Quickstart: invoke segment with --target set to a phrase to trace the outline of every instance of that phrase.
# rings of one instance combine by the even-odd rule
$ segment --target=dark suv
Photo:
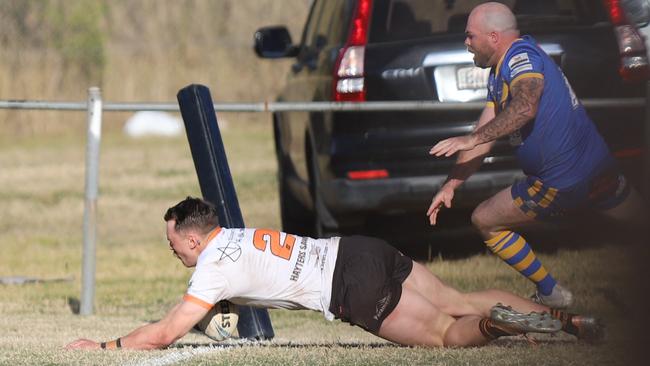
[[[447,177],[455,158],[434,158],[428,155],[429,148],[439,140],[471,131],[482,106],[475,102],[476,109],[343,112],[339,111],[317,112],[286,111],[273,113],[283,230],[307,235],[319,235],[336,232],[366,233],[365,222],[376,215],[403,216],[414,212],[426,223],[425,212],[433,195]],[[255,35],[255,50],[261,58],[292,57],[296,59],[278,101],[293,102],[324,101],[399,101],[480,102],[485,100],[487,70],[476,68],[463,43],[467,17],[472,8],[483,1],[443,0],[314,0],[299,44],[294,45],[286,28],[282,26],[261,28]],[[574,0],[503,0],[515,13],[522,33],[534,36],[541,46],[561,67],[580,99],[645,97],[645,83],[648,73],[648,62],[644,43],[636,29],[628,24],[618,1]],[[632,102],[633,106],[586,107],[614,152],[634,176],[643,154],[643,106]],[[456,208],[471,207],[512,183],[521,174],[507,141],[499,141],[479,171],[457,190],[454,202]]]

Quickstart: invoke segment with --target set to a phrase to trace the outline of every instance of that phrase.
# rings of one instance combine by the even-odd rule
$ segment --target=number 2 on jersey
[[[256,249],[263,251],[265,251],[268,245],[270,244],[272,254],[278,257],[288,260],[290,259],[294,246],[296,240],[294,236],[287,234],[286,235],[282,244],[280,242],[280,238],[281,236],[279,231],[267,229],[258,229],[254,232],[253,243]]]

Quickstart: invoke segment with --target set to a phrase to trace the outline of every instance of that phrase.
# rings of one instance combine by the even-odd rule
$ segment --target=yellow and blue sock
[[[539,291],[544,295],[550,295],[556,283],[555,279],[549,274],[541,263],[537,258],[524,238],[512,231],[503,231],[485,242],[489,249],[500,258],[510,265],[510,266],[535,283]]]
[[[479,330],[485,338],[489,340],[493,340],[499,337],[504,336],[509,336],[516,335],[516,333],[512,331],[509,331],[493,323],[492,319],[488,318],[484,318],[479,321]]]

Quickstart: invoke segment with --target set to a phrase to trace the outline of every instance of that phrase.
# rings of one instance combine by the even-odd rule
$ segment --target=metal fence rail
[[[98,191],[99,151],[101,136],[102,115],[103,111],[112,112],[158,111],[179,112],[178,103],[102,103],[100,88],[93,87],[88,89],[88,100],[84,102],[62,102],[19,100],[0,100],[0,109],[29,110],[86,111],[88,124],[85,175],[85,201],[83,235],[82,291],[81,296],[80,315],[89,315],[93,313],[95,285],[96,219]],[[455,103],[428,101],[381,101],[377,102],[308,102],[302,103],[280,102],[232,103],[213,103],[216,112],[269,112],[292,111],[315,112],[338,111],[352,112],[367,111],[399,111],[412,110],[435,111],[462,110],[480,110],[485,106],[484,102]],[[628,98],[624,99],[611,98],[607,99],[587,99],[581,101],[586,108],[598,108],[621,107],[625,108],[646,107],[644,181],[643,181],[646,198],[650,187],[650,127],[650,112],[646,98]],[[650,99],[650,83],[647,83],[647,94]]]
[[[463,102],[407,101],[380,101],[363,103],[351,102],[304,102],[300,103],[286,102],[223,103],[214,103],[215,112],[269,112],[292,111],[321,112],[330,111],[393,111],[416,110],[438,111],[461,110],[477,110],[484,107],[485,102]],[[87,102],[14,101],[8,100],[0,100],[0,109],[46,110],[87,111]],[[127,112],[132,111],[163,111],[178,112],[179,108],[177,103],[103,103],[103,111]],[[646,105],[646,98],[603,98],[601,99],[587,99],[581,101],[586,108],[633,107],[642,107]]]

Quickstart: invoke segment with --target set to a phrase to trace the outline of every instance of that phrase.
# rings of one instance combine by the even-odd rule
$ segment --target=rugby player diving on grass
[[[402,254],[382,240],[360,236],[314,239],[267,229],[240,228],[232,229],[220,227],[215,206],[201,199],[188,197],[169,209],[164,216],[169,247],[185,267],[196,267],[183,300],[160,321],[145,325],[118,339],[108,342],[79,339],[67,345],[67,349],[94,349],[105,348],[154,349],[167,347],[188,333],[216,303],[224,299],[240,305],[298,310],[306,309],[322,312],[327,320],[338,319],[360,327],[375,335],[402,345],[439,346],[481,346],[496,338],[534,332],[553,333],[562,330],[580,337],[598,337],[602,328],[595,318],[555,311],[551,314],[549,308],[506,291],[492,290],[462,293],[444,283],[424,267]]]

